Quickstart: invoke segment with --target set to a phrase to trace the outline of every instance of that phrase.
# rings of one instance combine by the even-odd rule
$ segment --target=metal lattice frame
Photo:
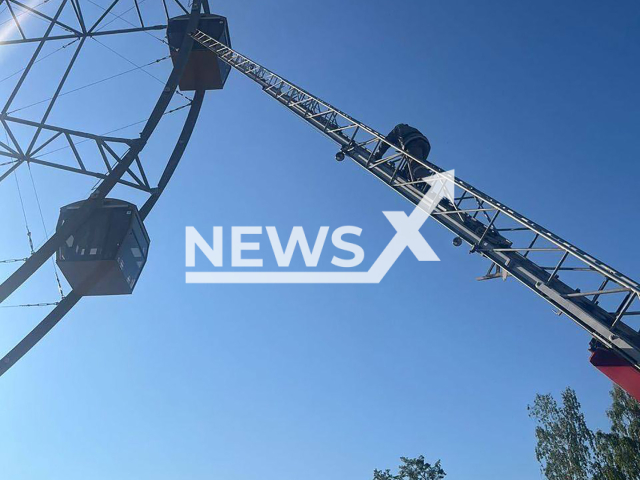
[[[442,202],[433,214],[436,220],[471,246],[471,251],[491,260],[491,266],[483,279],[514,277],[589,332],[592,336],[640,368],[640,334],[628,322],[640,313],[631,308],[639,305],[640,284],[597,259],[512,209],[456,177],[455,184],[463,193],[452,202]],[[202,32],[198,31],[193,34],[194,39],[217,54],[220,59],[261,86],[263,91],[336,143],[346,155],[411,202],[417,204],[423,196],[424,180],[412,178],[411,169],[407,168],[409,162],[418,162],[432,172],[444,172],[440,167],[413,157],[385,140],[385,136]],[[374,160],[375,153],[383,142],[389,146],[389,155],[381,160]],[[613,298],[613,308],[604,308],[602,298]],[[534,262],[533,256],[541,257]]]
[[[140,210],[143,219],[148,215],[167,185],[181,158],[195,126],[204,97],[204,91],[197,91],[189,106],[189,111],[180,135],[157,186],[152,188],[146,176],[140,154],[161,119],[166,113],[188,60],[194,40],[187,35],[181,44],[170,75],[139,137],[134,139],[98,135],[48,124],[48,118],[86,39],[91,37],[163,29],[166,25],[145,26],[137,0],[134,0],[140,24],[134,28],[103,31],[99,29],[107,16],[121,0],[114,0],[93,25],[87,28],[82,13],[80,0],[62,0],[54,16],[50,16],[14,0],[0,0],[0,4],[16,5],[48,21],[49,25],[42,37],[30,38],[25,35],[16,16],[11,12],[22,39],[0,42],[0,45],[38,42],[37,47],[0,113],[0,120],[12,144],[0,142],[0,155],[14,160],[11,166],[0,175],[0,183],[24,163],[34,163],[101,179],[78,211],[0,285],[0,304],[16,290],[52,256],[59,247],[78,227],[84,223],[117,183],[150,193],[149,197]],[[8,115],[10,107],[41,52],[45,42],[70,38],[78,40],[78,44],[53,96],[49,101],[41,121],[37,122]],[[0,360],[0,376],[4,373],[58,323],[82,297],[72,290],[31,332]],[[59,137],[64,137],[78,167],[39,159],[37,154]],[[87,163],[76,147],[79,141],[95,143],[94,154],[103,160],[105,168],[102,172],[85,168]],[[174,0],[189,16],[187,32],[196,31],[202,8],[206,14],[209,10],[208,0],[193,0],[189,12],[178,0]],[[59,21],[59,17],[69,1],[79,24],[77,29]],[[21,144],[12,131],[12,125],[21,125],[32,129],[33,134],[27,144]],[[69,35],[50,36],[52,29],[56,25],[70,31]],[[120,156],[114,148],[116,144],[124,144],[127,150]],[[168,7],[163,0],[165,12],[169,19]]]
[[[0,120],[11,141],[10,145],[0,141],[0,155],[14,160],[10,168],[0,174],[0,183],[25,162],[59,169],[100,179],[105,179],[112,169],[112,165],[120,161],[123,157],[116,153],[110,144],[119,143],[131,148],[136,140],[92,134],[49,124],[47,120],[61,94],[62,90],[87,39],[101,37],[166,29],[166,25],[145,25],[136,0],[135,5],[138,12],[139,24],[126,29],[102,30],[111,23],[109,15],[114,16],[112,11],[122,0],[113,0],[92,25],[86,26],[80,0],[61,0],[55,15],[51,17],[35,7],[30,7],[17,0],[0,0],[0,5],[5,4],[9,10],[21,38],[17,39],[0,41],[0,46],[36,43],[38,44],[10,95],[0,111]],[[63,75],[58,84],[54,94],[48,101],[45,112],[39,122],[13,116],[10,109],[14,101],[39,58],[45,45],[49,42],[55,42],[62,40],[73,40],[78,42]],[[61,161],[48,161],[38,157],[45,148],[61,136],[65,139],[78,166],[71,166]],[[152,189],[147,180],[141,160],[137,156],[126,172],[128,178],[119,178],[118,183],[150,193]],[[26,36],[12,5],[47,22],[47,27],[40,36],[32,37]],[[87,169],[87,163],[76,147],[78,140],[95,142],[95,154],[101,158],[105,166],[104,170]],[[22,146],[13,134],[12,128],[17,125],[26,126],[33,130],[30,141]],[[68,3],[71,4],[78,25],[72,26],[59,20]],[[69,32],[65,35],[50,35],[55,25]]]

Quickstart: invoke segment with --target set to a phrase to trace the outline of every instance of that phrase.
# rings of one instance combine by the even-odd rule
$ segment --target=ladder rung
[[[617,289],[601,290],[586,292],[579,292],[563,295],[567,298],[580,297],[595,295],[602,295],[609,294],[626,292],[630,292],[630,289],[626,288],[615,288]]]

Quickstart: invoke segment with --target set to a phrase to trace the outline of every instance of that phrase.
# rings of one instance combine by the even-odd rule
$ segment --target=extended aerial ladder
[[[454,245],[459,246],[464,241],[471,247],[471,251],[491,261],[490,269],[480,280],[513,277],[555,307],[557,314],[565,314],[593,336],[591,362],[599,369],[640,401],[640,332],[630,323],[640,310],[632,310],[640,305],[640,284],[590,255],[507,206],[456,177],[453,183],[462,193],[452,201],[442,201],[432,214],[435,220],[455,234]],[[424,195],[424,180],[412,177],[408,162],[418,162],[434,173],[445,172],[440,167],[413,157],[385,140],[385,136],[199,30],[190,35],[196,41],[216,54],[218,58],[256,83],[269,95],[338,145],[337,161],[348,157],[415,205]],[[375,160],[375,153],[383,142],[389,145],[387,157]]]

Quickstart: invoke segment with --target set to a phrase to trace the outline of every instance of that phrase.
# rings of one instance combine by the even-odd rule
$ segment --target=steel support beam
[[[0,41],[0,46],[5,45],[15,45],[50,41],[72,39],[83,39],[111,35],[141,32],[166,29],[166,25],[154,25],[152,26],[140,27],[103,31],[95,31],[79,32],[71,34],[48,36],[28,38],[12,40],[6,40]]]

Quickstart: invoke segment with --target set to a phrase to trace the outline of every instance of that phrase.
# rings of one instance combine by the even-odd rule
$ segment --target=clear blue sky
[[[275,225],[280,228],[357,225],[363,229],[361,243],[370,262],[394,234],[381,210],[410,210],[410,205],[353,164],[334,162],[335,147],[262,93],[247,79],[232,71],[225,90],[208,94],[194,137],[170,187],[146,223],[153,242],[149,262],[133,297],[84,299],[60,325],[0,381],[0,471],[5,479],[82,479],[369,480],[374,468],[395,468],[401,455],[441,459],[450,479],[540,479],[534,455],[534,427],[525,409],[538,391],[557,394],[568,385],[576,389],[592,426],[604,426],[610,382],[588,364],[587,334],[515,282],[475,282],[488,268],[483,260],[451,246],[451,235],[431,221],[422,230],[442,262],[424,264],[406,252],[380,285],[213,286],[184,284],[184,228],[190,224],[205,232],[215,225]],[[430,159],[636,279],[640,276],[640,258],[637,252],[640,159],[640,6],[634,1],[513,2],[509,1],[254,1],[212,3],[212,10],[229,18],[233,47],[382,132],[402,121],[427,132],[433,147]],[[67,176],[39,168],[34,173],[48,201],[43,210],[51,228],[60,205],[87,193],[60,188]],[[45,312],[1,310],[0,348],[8,350]],[[165,54],[157,41],[154,53],[141,54],[149,39],[131,36],[126,51],[143,62]],[[128,100],[157,93],[160,85],[140,74],[140,91],[120,93]],[[102,119],[114,128],[145,113],[104,111]],[[2,194],[1,218],[19,219],[16,195]],[[172,146],[161,137],[149,149],[158,155]],[[25,239],[2,234],[5,251]],[[89,62],[81,67],[93,79]]]

